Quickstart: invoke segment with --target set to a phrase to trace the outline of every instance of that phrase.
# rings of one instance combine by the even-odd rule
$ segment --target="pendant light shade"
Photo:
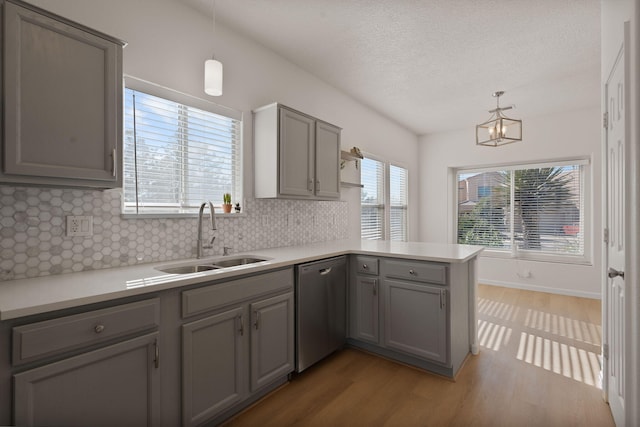
[[[223,92],[222,88],[223,80],[223,68],[222,63],[214,59],[210,59],[205,61],[204,79],[204,90],[206,94],[213,96],[221,96]]]
[[[508,110],[514,108],[511,106],[501,108],[499,105],[499,97],[505,93],[503,91],[499,91],[492,94],[496,97],[497,107],[489,111],[492,115],[489,120],[476,126],[476,144],[481,145],[495,147],[523,140],[522,139],[522,121],[517,119],[513,119],[506,117],[503,113],[504,110]]]

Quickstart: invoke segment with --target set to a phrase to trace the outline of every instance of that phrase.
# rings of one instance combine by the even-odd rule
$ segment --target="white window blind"
[[[390,233],[390,240],[403,241],[407,241],[407,207],[408,195],[407,191],[408,179],[408,173],[407,169],[393,165],[389,165],[390,211],[390,219],[389,223]]]
[[[589,165],[582,161],[551,164],[513,167],[473,172],[458,171],[457,177],[458,211],[458,243],[482,245],[492,250],[511,252],[513,256],[525,258],[530,255],[541,254],[557,256],[585,257],[585,174]]]
[[[374,240],[377,239],[384,239],[385,235],[384,223],[385,215],[384,192],[384,163],[368,158],[364,158],[361,162],[361,183],[363,187],[361,190],[361,238]]]
[[[216,205],[222,204],[224,193],[231,193],[233,203],[242,199],[241,176],[241,120],[219,114],[169,99],[127,87],[125,91],[124,194],[123,213],[164,213],[168,214],[196,212],[202,202],[210,200]]]

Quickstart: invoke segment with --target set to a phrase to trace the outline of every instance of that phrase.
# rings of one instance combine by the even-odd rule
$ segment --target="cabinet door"
[[[286,294],[263,300],[250,305],[251,315],[251,392],[255,391],[275,380],[288,374],[294,370],[294,305],[292,292]]]
[[[351,303],[351,310],[356,314],[352,317],[356,323],[352,326],[352,338],[378,343],[379,339],[379,282],[377,278],[369,278],[357,276],[355,283],[355,298]]]
[[[446,288],[401,281],[385,280],[384,285],[385,296],[384,333],[384,346],[442,363],[448,362],[447,321],[446,298]]]
[[[94,186],[116,186],[118,179],[118,154],[121,138],[121,101],[122,97],[121,46],[114,42],[6,1],[4,5],[4,85],[5,93],[4,174],[34,177],[48,177],[99,181]]]
[[[15,393],[14,400],[15,424],[22,426],[114,426],[159,426],[160,402],[158,359],[156,355],[158,333],[153,333],[14,375]]]
[[[199,425],[242,399],[242,371],[244,356],[243,336],[249,326],[245,321],[245,310],[241,307],[183,325],[183,377],[183,426],[192,426]]]
[[[313,161],[315,140],[315,121],[311,118],[284,108],[280,108],[279,149],[279,193],[284,195],[312,197],[314,193],[314,165]]]
[[[316,122],[315,171],[316,171],[315,192],[315,196],[323,198],[340,199],[340,193],[340,128],[334,126],[323,122]]]

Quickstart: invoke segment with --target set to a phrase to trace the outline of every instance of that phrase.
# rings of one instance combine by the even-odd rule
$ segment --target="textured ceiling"
[[[600,0],[226,0],[215,0],[215,20],[255,40],[359,101],[419,135],[471,126],[488,118],[487,110],[495,107],[494,91],[505,90],[501,105],[517,105],[508,115],[518,118],[600,105]],[[179,0],[212,17],[212,0]]]

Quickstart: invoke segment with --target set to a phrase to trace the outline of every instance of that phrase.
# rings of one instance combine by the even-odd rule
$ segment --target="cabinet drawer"
[[[404,279],[414,281],[426,282],[443,285],[447,285],[447,267],[443,264],[414,261],[388,260],[388,259],[383,261],[384,264],[383,269],[385,276]]]
[[[250,298],[270,293],[281,290],[293,290],[293,269],[289,269],[261,274],[254,276],[222,283],[182,292],[182,318],[208,311]]]
[[[373,257],[361,256],[356,256],[356,266],[357,272],[363,274],[367,274],[378,275],[378,259]]]
[[[158,327],[160,322],[160,307],[158,298],[147,300],[54,319],[13,328],[13,363],[17,364],[56,354],[109,340],[120,336],[124,336]]]

